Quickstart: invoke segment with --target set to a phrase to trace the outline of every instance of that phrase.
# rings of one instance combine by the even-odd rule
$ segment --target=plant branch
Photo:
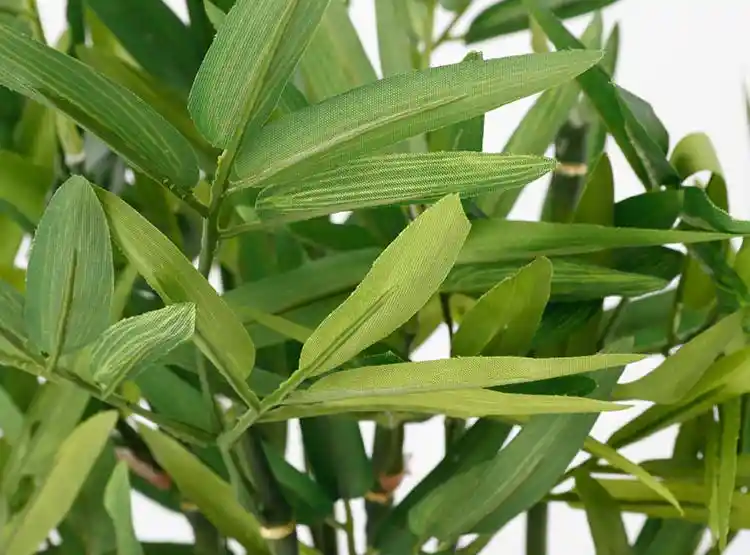
[[[468,4],[455,13],[453,18],[448,25],[438,37],[434,42],[433,49],[436,49],[444,43],[450,41],[459,39],[456,37],[451,37],[450,35],[461,18],[468,8],[470,4]]]

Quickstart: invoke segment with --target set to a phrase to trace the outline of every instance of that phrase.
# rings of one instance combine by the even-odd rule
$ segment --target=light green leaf
[[[451,195],[441,200],[425,212],[404,230],[374,262],[372,268],[345,303],[332,313],[304,344],[300,357],[299,368],[307,376],[318,375],[333,369],[389,334],[413,316],[431,297],[449,272],[468,233],[470,226],[464,215],[458,197]]]
[[[579,413],[591,413],[624,410],[627,406],[582,397],[504,393],[483,389],[463,389],[420,393],[364,396],[312,404],[286,405],[269,412],[263,421],[275,421],[342,413],[394,411],[410,413],[443,414],[450,417],[467,419],[475,417]]]
[[[490,38],[528,29],[531,23],[528,11],[521,0],[500,0],[493,3],[475,17],[470,26],[465,38],[468,43],[482,41]],[[570,18],[601,9],[616,0],[549,0],[544,3],[560,18]]]
[[[583,357],[567,357],[551,359],[511,357],[465,357],[431,361],[370,366],[332,373],[318,380],[306,389],[295,392],[286,399],[286,404],[302,404],[352,399],[363,397],[371,399],[381,396],[400,396],[438,391],[474,389],[543,380],[589,372],[632,363],[642,359],[640,355],[622,355],[612,354]]]
[[[709,515],[709,524],[714,538],[721,551],[727,547],[727,538],[730,528],[730,520],[737,468],[737,450],[742,420],[742,406],[740,398],[736,398],[721,405],[719,411],[719,423],[712,422],[712,429],[708,431],[708,439],[706,449],[706,481],[710,486]]]
[[[649,189],[657,190],[663,185],[679,185],[679,177],[666,158],[664,153],[644,128],[641,120],[634,114],[607,72],[600,66],[596,66],[577,78],[581,87],[606,124],[626,158],[643,184]],[[548,6],[537,0],[522,0],[530,13],[538,22],[558,49],[583,49],[584,45],[575,38],[554,15]]]
[[[84,177],[74,176],[67,180],[53,196],[37,228],[30,256],[27,273],[25,320],[30,339],[40,349],[52,357],[50,364],[56,364],[59,355],[76,350],[94,339],[105,330],[109,322],[114,283],[110,235],[105,216],[90,183]]]
[[[117,412],[105,412],[96,415],[77,427],[63,443],[57,453],[52,468],[43,483],[25,509],[11,521],[12,530],[3,550],[6,555],[32,555],[44,541],[49,533],[60,523],[70,508],[102,450],[117,419]]]
[[[111,518],[115,528],[117,543],[117,555],[143,555],[143,551],[133,529],[131,501],[131,488],[128,473],[128,464],[122,461],[117,464],[108,482],[105,490],[104,505]]]
[[[412,54],[413,46],[411,25],[407,5],[408,1],[400,0],[377,0],[374,2],[377,26],[378,44],[383,78],[402,73],[408,72],[414,69]]]
[[[703,133],[693,133],[684,137],[675,147],[670,157],[670,161],[682,179],[684,180],[697,173],[703,171],[709,171],[714,174],[722,176],[723,172],[714,147],[709,137]]]
[[[251,407],[257,405],[257,398],[244,382],[254,366],[255,349],[251,339],[237,317],[213,288],[175,246],[135,210],[117,196],[100,189],[97,193],[107,218],[114,241],[132,264],[167,304],[186,302],[194,303],[196,308],[196,343],[204,354],[210,359],[241,398]]]
[[[616,248],[652,246],[679,243],[692,243],[722,240],[730,238],[728,234],[697,231],[663,230],[641,229],[630,227],[619,228],[581,223],[569,224],[491,219],[475,221],[459,258],[459,264],[507,261],[539,256],[555,256],[587,253]]]
[[[198,180],[198,170],[195,155],[188,142],[152,108],[132,93],[99,74],[90,67],[0,24],[0,84],[65,113],[83,127],[94,133],[137,168],[171,189],[178,195],[186,196]]]
[[[24,415],[17,407],[12,397],[0,386],[0,430],[2,430],[2,436],[11,446],[15,444],[22,432],[24,423]]]
[[[519,56],[487,61],[477,60],[395,76],[358,88],[285,116],[269,124],[255,137],[248,137],[238,153],[232,180],[235,185],[255,185],[271,178],[281,180],[341,165],[359,156],[423,133],[475,117],[502,105],[564,82],[590,67],[600,59],[602,53],[593,51]]]
[[[453,356],[466,356],[479,355],[490,345],[491,355],[524,355],[529,350],[532,340],[540,322],[549,297],[552,274],[552,266],[547,258],[541,258],[520,269],[515,275],[503,280],[482,296],[472,308],[463,316],[459,329],[453,336],[451,347]]]
[[[199,129],[213,145],[234,150],[246,129],[249,136],[265,123],[276,105],[283,90],[323,15],[329,0],[238,0],[227,15],[200,67],[192,87],[188,104],[190,112]]]
[[[46,199],[46,195],[53,182],[54,176],[52,171],[48,168],[39,166],[12,152],[0,150],[0,213],[5,212],[20,225],[29,231],[33,231],[33,227],[37,224],[42,215]]]
[[[584,448],[597,459],[602,459],[606,461],[611,465],[631,475],[650,488],[675,507],[678,511],[682,511],[680,504],[666,486],[658,481],[642,467],[627,458],[611,447],[598,441],[589,436],[584,443]]]
[[[26,335],[24,317],[24,298],[14,288],[4,281],[0,280],[0,336],[11,342],[20,348],[25,343]]]
[[[174,440],[155,430],[142,426],[139,431],[156,459],[174,481],[184,496],[197,505],[206,518],[212,522],[223,535],[235,539],[252,554],[266,555],[270,553],[266,541],[261,537],[259,524],[253,516],[243,508],[234,495],[231,487],[205,466],[198,459]]]
[[[609,494],[600,484],[585,473],[581,472],[576,475],[576,489],[584,505],[597,555],[632,555],[632,550],[629,543],[620,513],[620,507]]]
[[[647,375],[635,381],[619,385],[616,391],[616,397],[620,399],[640,399],[662,404],[673,404],[682,401],[704,374],[714,361],[737,336],[742,333],[742,312],[737,312],[723,319],[685,344],[680,349]]]
[[[124,379],[132,378],[175,348],[192,337],[195,331],[196,309],[193,303],[180,303],[122,320],[110,327],[91,345],[83,352],[80,363],[82,371],[98,385],[105,396],[110,395]]]
[[[399,154],[360,158],[346,165],[307,177],[300,177],[291,182],[272,185],[262,190],[257,199],[255,209],[262,223],[273,223],[307,219],[342,211],[393,204],[426,203],[433,202],[450,193],[459,193],[465,199],[493,190],[519,188],[553,170],[555,161],[541,157],[500,155],[465,152],[442,152],[419,154]],[[242,186],[232,191],[243,191]]]

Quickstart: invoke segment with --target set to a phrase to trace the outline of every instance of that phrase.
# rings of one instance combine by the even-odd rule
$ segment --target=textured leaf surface
[[[270,178],[293,178],[311,171],[327,169],[416,135],[468,119],[510,102],[564,82],[590,67],[601,57],[601,52],[566,52],[553,54],[519,56],[487,61],[466,61],[458,64],[395,76],[350,91],[281,118],[269,124],[253,139],[248,138],[238,152],[233,179],[234,184],[254,185]]]
[[[114,241],[128,258],[131,263],[167,304],[186,302],[194,303],[196,308],[196,343],[202,351],[217,367],[224,377],[246,403],[253,404],[257,399],[244,381],[254,367],[255,349],[251,339],[233,312],[211,286],[177,248],[142,216],[117,196],[102,190],[96,190],[105,212]]]
[[[174,440],[157,431],[141,426],[140,433],[158,462],[169,474],[183,494],[199,507],[202,512],[225,536],[234,538],[251,553],[262,555],[270,553],[266,543],[261,537],[259,524],[254,517],[243,508],[235,497],[231,487],[205,466],[193,455]]]
[[[463,152],[450,153],[400,154],[360,158],[346,165],[307,177],[300,177],[292,182],[266,187],[258,196],[255,207],[261,221],[270,223],[307,219],[336,212],[391,204],[426,203],[433,202],[450,193],[459,193],[464,199],[495,190],[502,190],[522,187],[552,170],[555,164],[553,160],[539,157],[498,155]]]
[[[327,7],[329,0],[238,0],[227,15],[201,65],[190,93],[189,108],[194,120],[207,139],[214,145],[226,148],[232,141],[239,140],[246,126],[253,129],[264,124],[270,115]]]
[[[51,530],[61,522],[71,506],[103,448],[116,421],[117,414],[113,412],[104,412],[91,418],[76,428],[73,432],[63,443],[57,453],[51,470],[25,510],[12,520],[12,530],[4,552],[8,555],[30,555],[36,552]]]
[[[153,109],[132,93],[99,74],[90,67],[0,24],[0,83],[37,101],[62,111],[82,126],[98,136],[137,168],[161,183],[185,193],[198,182],[198,170],[195,155],[188,142]]]
[[[29,261],[26,287],[28,298],[25,308],[25,321],[30,338],[43,352],[61,354],[72,351],[92,341],[107,327],[114,285],[113,268],[110,234],[105,216],[91,186],[85,178],[75,176],[67,180],[53,196],[37,228]]]
[[[196,308],[192,303],[182,303],[119,321],[108,329],[87,349],[86,358],[90,361],[88,373],[107,396],[127,377],[136,375],[154,362],[166,355],[173,349],[193,336],[195,330]]]

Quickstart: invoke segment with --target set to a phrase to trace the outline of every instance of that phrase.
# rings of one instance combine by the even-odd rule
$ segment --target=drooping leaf
[[[598,51],[520,56],[487,61],[466,61],[458,64],[395,76],[353,90],[283,117],[269,124],[256,136],[247,139],[237,155],[232,181],[236,185],[255,185],[272,178],[279,180],[335,167],[362,155],[426,132],[471,118],[507,103],[564,82],[590,67],[602,56]]]
[[[98,73],[84,64],[0,24],[0,83],[33,99],[63,112],[82,126],[98,136],[133,165],[179,195],[186,196],[198,180],[198,170],[195,155],[189,143],[153,109],[136,96]]]
[[[104,504],[108,513],[114,524],[118,546],[117,551],[118,555],[143,555],[143,550],[136,536],[133,528],[131,502],[131,491],[127,463],[119,462],[106,486]]]
[[[257,404],[257,398],[244,382],[254,366],[255,349],[251,339],[233,312],[195,268],[174,245],[136,211],[117,196],[102,190],[96,190],[106,215],[114,241],[128,258],[131,263],[167,304],[186,302],[194,303],[196,311],[196,343],[204,354],[209,358],[240,397],[251,406]]]
[[[724,318],[713,326],[697,336],[687,343],[655,369],[638,380],[617,386],[616,395],[619,399],[632,398],[647,400],[663,404],[672,404],[681,401],[699,381],[701,377],[732,340],[741,332],[742,313],[738,312]]]
[[[37,552],[39,546],[47,536],[62,520],[74,501],[87,476],[101,452],[117,418],[115,412],[106,412],[96,415],[77,427],[63,443],[57,453],[52,467],[41,486],[23,512],[19,513],[11,522],[11,531],[5,546],[5,554],[10,555],[30,555]]]
[[[135,376],[179,345],[191,338],[195,330],[196,306],[188,302],[169,306],[165,308],[122,320],[109,328],[90,346],[83,353],[82,370],[102,389],[104,396],[110,395],[124,379]]]
[[[231,487],[205,466],[193,455],[174,440],[155,430],[141,426],[140,433],[158,462],[169,474],[183,494],[199,507],[201,511],[217,528],[223,535],[235,539],[251,553],[265,555],[270,553],[267,543],[261,536],[260,527],[256,519],[242,507],[239,501],[235,498]]]
[[[490,38],[528,29],[530,25],[530,18],[522,0],[499,0],[488,7],[473,19],[465,38],[467,42],[471,43],[485,40]],[[616,0],[553,0],[545,3],[559,18],[570,18],[600,9],[614,2]]]
[[[225,19],[201,65],[190,93],[189,104],[190,113],[204,136],[215,146],[235,149],[247,127],[249,135],[266,122],[324,13],[329,0],[310,0],[303,2],[292,0],[238,0]]]
[[[623,99],[617,87],[611,82],[611,78],[601,66],[595,66],[589,71],[582,74],[577,78],[581,87],[604,121],[615,140],[639,178],[648,189],[656,190],[663,185],[678,185],[680,180],[675,170],[666,158],[664,153]],[[580,49],[585,48],[564,26],[555,16],[548,6],[537,0],[523,0],[525,5],[558,49]]]
[[[163,1],[141,0],[88,0],[87,4],[105,26],[110,29],[121,44],[145,70],[175,88],[184,91],[188,90],[200,65],[201,57],[199,38],[192,28],[181,22],[175,13]]]
[[[67,180],[52,198],[38,226],[29,260],[26,291],[28,296],[25,308],[25,322],[31,340],[40,349],[54,358],[79,348],[93,340],[107,328],[114,283],[110,234],[105,216],[90,183],[85,178],[76,176]]]
[[[584,505],[596,551],[596,555],[633,555],[630,547],[618,505],[600,484],[589,476],[582,472],[576,475],[576,489]]]
[[[547,259],[541,258],[522,268],[517,274],[502,281],[481,297],[477,302],[462,318],[460,327],[452,339],[451,349],[454,356],[466,356],[479,355],[489,344],[493,355],[523,355],[528,351],[549,298],[552,267]]]
[[[555,161],[539,157],[498,155],[463,152],[449,153],[400,154],[360,158],[346,165],[305,178],[298,178],[291,182],[272,185],[262,190],[257,198],[255,209],[261,222],[271,224],[311,218],[336,212],[392,204],[426,203],[433,202],[450,193],[458,193],[464,198],[470,198],[492,190],[509,189],[521,187],[552,170]],[[232,190],[240,193],[244,188],[239,187]]]

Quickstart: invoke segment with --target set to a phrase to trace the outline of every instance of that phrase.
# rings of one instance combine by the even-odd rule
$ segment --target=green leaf
[[[5,282],[0,279],[0,337],[6,338],[19,347],[25,344],[26,338],[26,334],[24,318],[24,298],[15,289]]]
[[[129,480],[127,463],[123,462],[118,463],[107,484],[105,491],[104,505],[114,524],[117,540],[117,555],[143,555],[143,551],[133,529],[131,499],[131,489]]]
[[[439,201],[408,226],[374,262],[371,269],[349,298],[320,325],[305,343],[300,356],[299,367],[304,376],[318,375],[333,369],[389,334],[407,321],[429,300],[449,272],[468,233],[470,227],[456,195],[451,195]]]
[[[589,71],[578,76],[578,81],[581,87],[602,118],[636,174],[647,189],[657,190],[663,185],[679,185],[679,176],[665,157],[664,153],[623,99],[619,89],[614,85],[605,69],[600,66],[595,66]],[[554,15],[550,9],[538,0],[523,0],[525,5],[558,49],[580,49],[585,48],[563,25]]]
[[[459,257],[459,264],[483,262],[497,262],[521,259],[537,256],[556,256],[588,253],[617,248],[652,246],[679,243],[690,243],[716,241],[730,238],[726,234],[671,230],[640,229],[632,227],[623,227],[619,228],[581,223],[567,224],[540,222],[516,221],[493,219],[473,222],[472,229]]]
[[[33,231],[33,227],[37,224],[42,215],[46,199],[46,195],[54,178],[53,172],[48,168],[36,165],[12,152],[0,150],[0,213],[5,212],[27,231]]]
[[[84,351],[82,363],[84,375],[88,375],[101,389],[105,396],[110,395],[124,379],[133,378],[179,345],[191,338],[195,332],[196,309],[193,303],[182,303],[122,320],[109,328],[90,346]]]
[[[469,43],[478,42],[494,37],[528,29],[530,25],[530,20],[528,12],[522,0],[501,0],[492,4],[474,18],[464,39]],[[616,0],[547,0],[544,5],[551,9],[555,15],[561,18],[570,18],[600,9],[614,2]]]
[[[685,344],[680,349],[647,375],[635,381],[619,385],[616,391],[616,397],[622,399],[632,398],[647,400],[662,404],[673,404],[682,401],[704,374],[714,361],[742,331],[741,326],[743,315],[740,311],[723,319]]]
[[[675,507],[679,511],[683,511],[680,505],[668,488],[658,481],[642,467],[628,459],[613,448],[594,439],[589,436],[585,441],[584,446],[587,451],[596,458],[600,458],[606,461],[611,465],[631,475],[658,494],[664,499]]]
[[[520,188],[554,169],[555,161],[541,157],[498,155],[466,152],[447,152],[445,153],[398,154],[360,158],[346,165],[307,177],[300,177],[291,182],[275,184],[263,189],[257,197],[255,209],[262,223],[278,223],[311,218],[336,212],[392,204],[431,203],[450,193],[459,193],[465,199],[493,190]],[[236,187],[233,191],[242,191],[245,187]]]
[[[620,513],[620,507],[599,483],[583,472],[578,472],[575,477],[576,481],[576,489],[584,505],[596,551],[596,555],[633,555]]]
[[[408,10],[407,2],[400,0],[378,0],[374,1],[377,26],[379,52],[383,78],[414,70],[412,51],[414,47],[410,20]]]
[[[732,509],[732,500],[735,488],[735,479],[737,472],[737,451],[741,422],[741,399],[734,399],[721,405],[719,412],[719,423],[713,423],[712,430],[709,430],[705,456],[707,473],[706,480],[710,485],[709,518],[709,524],[714,538],[721,551],[727,547],[727,538],[730,528],[730,517]]]
[[[251,407],[257,405],[257,398],[244,382],[254,366],[255,349],[251,339],[237,317],[213,288],[175,246],[136,211],[115,195],[98,188],[97,193],[107,218],[114,241],[148,283],[162,298],[168,304],[187,302],[194,303],[196,310],[196,343],[204,354],[209,358],[240,397]]]
[[[300,404],[335,401],[363,397],[373,398],[379,396],[406,395],[436,391],[455,391],[468,389],[483,388],[543,380],[589,372],[636,362],[643,358],[638,355],[595,355],[588,357],[577,357],[546,359],[538,359],[515,357],[467,357],[428,361],[363,367],[332,373],[318,380],[306,389],[292,393],[286,400],[286,404]]]
[[[202,55],[197,34],[189,27],[182,23],[175,13],[162,1],[144,0],[87,0],[87,4],[103,24],[110,29],[119,42],[145,70],[178,90],[188,90],[199,67]]]
[[[544,309],[549,298],[552,273],[552,266],[547,258],[540,258],[520,270],[517,274],[502,281],[481,297],[477,302],[462,318],[460,327],[453,337],[451,347],[453,356],[469,356],[481,354],[489,344],[493,355],[524,355],[529,350],[534,334],[540,323]]]
[[[114,286],[113,267],[110,235],[105,216],[89,182],[83,177],[74,176],[67,180],[53,196],[37,228],[30,256],[27,274],[27,300],[25,308],[25,320],[30,339],[44,352],[52,357],[51,364],[56,364],[59,355],[73,351],[90,342],[106,329],[110,318],[110,307]]]
[[[223,535],[235,539],[251,553],[262,555],[270,553],[267,543],[261,536],[259,524],[253,516],[245,510],[235,497],[231,487],[205,466],[193,455],[174,440],[155,430],[143,426],[139,428],[141,435],[156,459],[174,481],[184,496],[196,504],[208,520],[212,522]]]
[[[104,447],[117,418],[117,412],[107,412],[96,415],[77,427],[63,443],[57,453],[52,467],[41,486],[23,512],[11,521],[12,528],[3,551],[8,555],[30,555],[37,552],[39,545],[43,543],[49,533],[61,522],[73,503],[85,480]]]
[[[234,150],[245,132],[251,137],[267,120],[275,106],[326,9],[329,0],[309,0],[302,2],[295,0],[238,0],[228,13],[201,65],[190,93],[189,110],[199,129],[213,145]]]
[[[0,387],[0,423],[3,437],[11,446],[15,444],[22,432],[24,423],[24,416],[17,406],[12,397],[8,394],[4,388]]]
[[[90,67],[0,24],[0,83],[32,99],[62,111],[82,126],[98,136],[139,170],[183,196],[198,182],[198,170],[194,152],[185,138],[168,123],[153,109],[132,93],[99,74]]]
[[[341,165],[359,156],[423,133],[475,117],[502,105],[564,82],[590,67],[600,59],[601,52],[562,53],[520,56],[488,61],[465,61],[458,64],[395,76],[358,88],[285,116],[269,124],[256,137],[248,137],[238,153],[232,180],[235,185],[256,185],[273,177],[277,180],[288,179]]]

